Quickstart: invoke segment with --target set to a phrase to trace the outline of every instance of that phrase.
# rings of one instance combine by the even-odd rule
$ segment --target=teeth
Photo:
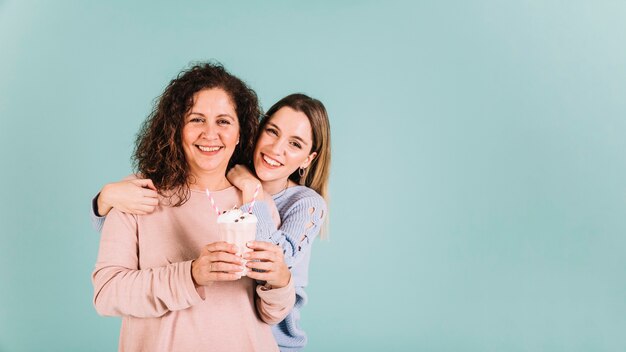
[[[266,162],[272,166],[278,166],[282,165],[278,162],[264,155],[263,158]]]
[[[198,145],[199,149],[205,152],[211,152],[216,151],[220,149],[220,147],[207,147]]]

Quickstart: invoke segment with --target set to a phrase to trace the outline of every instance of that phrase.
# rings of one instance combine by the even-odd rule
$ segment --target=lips
[[[224,147],[218,146],[209,146],[195,145],[200,151],[208,153],[211,153],[219,151],[219,150]]]
[[[274,159],[271,158],[264,154],[262,154],[262,159],[264,162],[266,164],[273,168],[283,166],[283,164]]]

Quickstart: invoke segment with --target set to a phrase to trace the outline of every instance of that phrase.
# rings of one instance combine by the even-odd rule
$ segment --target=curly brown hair
[[[190,173],[182,145],[182,132],[185,117],[192,107],[195,93],[203,89],[220,88],[226,92],[234,104],[240,128],[240,140],[229,162],[228,169],[237,164],[249,165],[254,147],[254,138],[257,132],[261,113],[256,93],[240,79],[231,74],[219,63],[206,62],[196,64],[180,73],[177,77],[171,81],[159,99],[152,112],[143,123],[136,137],[133,165],[136,171],[144,177],[152,180],[162,196],[168,198],[173,206],[180,206],[188,200],[190,195],[189,181]]]

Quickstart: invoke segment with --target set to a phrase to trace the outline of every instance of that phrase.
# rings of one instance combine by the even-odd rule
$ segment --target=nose
[[[202,132],[203,137],[209,140],[216,139],[217,137],[217,126],[212,122],[208,121],[204,124]]]
[[[270,150],[272,154],[277,155],[281,155],[281,154],[284,150],[284,145],[286,141],[281,138],[278,138],[274,140],[270,147]]]

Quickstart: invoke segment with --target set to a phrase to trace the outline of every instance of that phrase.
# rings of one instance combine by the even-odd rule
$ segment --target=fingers
[[[206,285],[214,281],[232,281],[240,279],[242,275],[243,267],[224,263],[210,261],[208,257],[202,257],[202,256],[192,262],[192,276],[195,282],[200,285]]]
[[[273,274],[265,272],[257,272],[250,270],[249,270],[246,275],[248,277],[255,280],[264,281],[268,281],[272,279]]]
[[[135,207],[133,211],[140,215],[144,215],[152,213],[156,208],[159,204],[158,194],[155,190],[145,188],[141,188],[140,191],[141,195],[141,199],[137,201],[139,202]]]
[[[244,270],[244,261],[240,258],[224,252],[213,252],[206,255],[202,254],[196,261],[199,267],[201,267],[208,272],[240,272]]]
[[[250,248],[256,251],[260,250],[263,251],[275,251],[283,253],[279,246],[269,242],[259,241],[251,241],[247,243],[248,248]]]
[[[228,263],[218,262],[213,262],[212,264],[211,271],[216,274],[221,273],[231,274],[235,274],[241,277],[246,269],[243,265],[237,265]]]
[[[247,246],[255,251],[244,253],[243,258],[247,260],[257,260],[277,262],[284,262],[284,258],[282,249],[278,246],[274,244],[268,242],[256,241],[250,241]]]
[[[229,253],[220,251],[215,251],[217,252],[211,252],[207,254],[206,255],[211,262],[217,262],[230,263],[236,265],[241,266],[244,264],[244,260],[240,257],[234,254]]]
[[[154,185],[153,181],[150,179],[134,179],[136,180],[131,180],[131,182],[143,188],[147,188],[153,190],[153,191],[157,191],[156,187]]]
[[[206,285],[213,281],[231,281],[239,279],[243,276],[245,270],[244,261],[242,258],[236,255],[236,246],[223,241],[221,242],[215,242],[202,247],[200,256],[192,262],[192,274],[196,283],[202,285]]]
[[[228,243],[224,241],[219,241],[221,242],[214,242],[203,247],[203,253],[206,252],[206,253],[220,251],[236,254],[238,249],[236,245]]]
[[[192,269],[194,280],[201,285],[206,285],[213,281],[231,281],[239,279],[244,275],[256,280],[265,281],[273,287],[280,288],[288,284],[291,274],[284,261],[284,257],[281,248],[271,243],[253,241],[247,246],[256,250],[244,253],[243,258],[237,255],[237,246],[233,244],[222,241],[208,244],[202,248],[200,257],[192,263]]]
[[[240,279],[242,275],[240,274],[218,272],[217,272],[216,273],[212,273],[208,276],[210,276],[210,281],[234,281]]]
[[[241,273],[244,271],[244,267],[242,265],[238,265],[229,263],[221,262],[211,262],[210,272],[214,272],[235,273]]]
[[[265,281],[273,287],[278,288],[285,287],[290,282],[291,273],[285,264],[281,264],[268,262],[250,262],[246,265],[249,269],[246,274],[248,277],[256,280]],[[258,270],[251,270],[256,269]]]
[[[251,261],[246,262],[246,267],[250,269],[257,269],[265,271],[271,271],[275,269],[275,263],[271,262]]]
[[[143,196],[139,199],[133,204],[129,204],[127,209],[120,208],[120,210],[134,214],[141,215],[146,215],[154,212],[156,208],[159,204],[158,198],[154,197],[155,198]],[[156,192],[149,190],[144,191],[154,192],[156,195]]]
[[[142,198],[141,202],[143,205],[155,207],[159,205],[159,201],[158,198],[155,198],[145,197],[143,198]]]
[[[273,287],[278,288],[286,286],[289,282],[291,275],[290,271],[284,261],[283,249],[277,245],[268,242],[258,241],[253,241],[248,243],[248,247],[255,251],[244,253],[243,257],[247,260],[246,267],[249,269],[246,275],[251,278],[256,280],[265,281]]]
[[[155,190],[150,189],[146,188],[141,188],[141,194],[143,197],[152,198],[158,198],[158,192]]]
[[[271,251],[254,251],[252,252],[248,252],[244,253],[243,258],[247,260],[258,260],[275,262],[282,261],[281,257],[278,253]]]
[[[147,183],[146,181],[145,187],[147,187],[155,191],[157,191],[157,189],[154,184],[152,180],[150,179],[146,179]]]

